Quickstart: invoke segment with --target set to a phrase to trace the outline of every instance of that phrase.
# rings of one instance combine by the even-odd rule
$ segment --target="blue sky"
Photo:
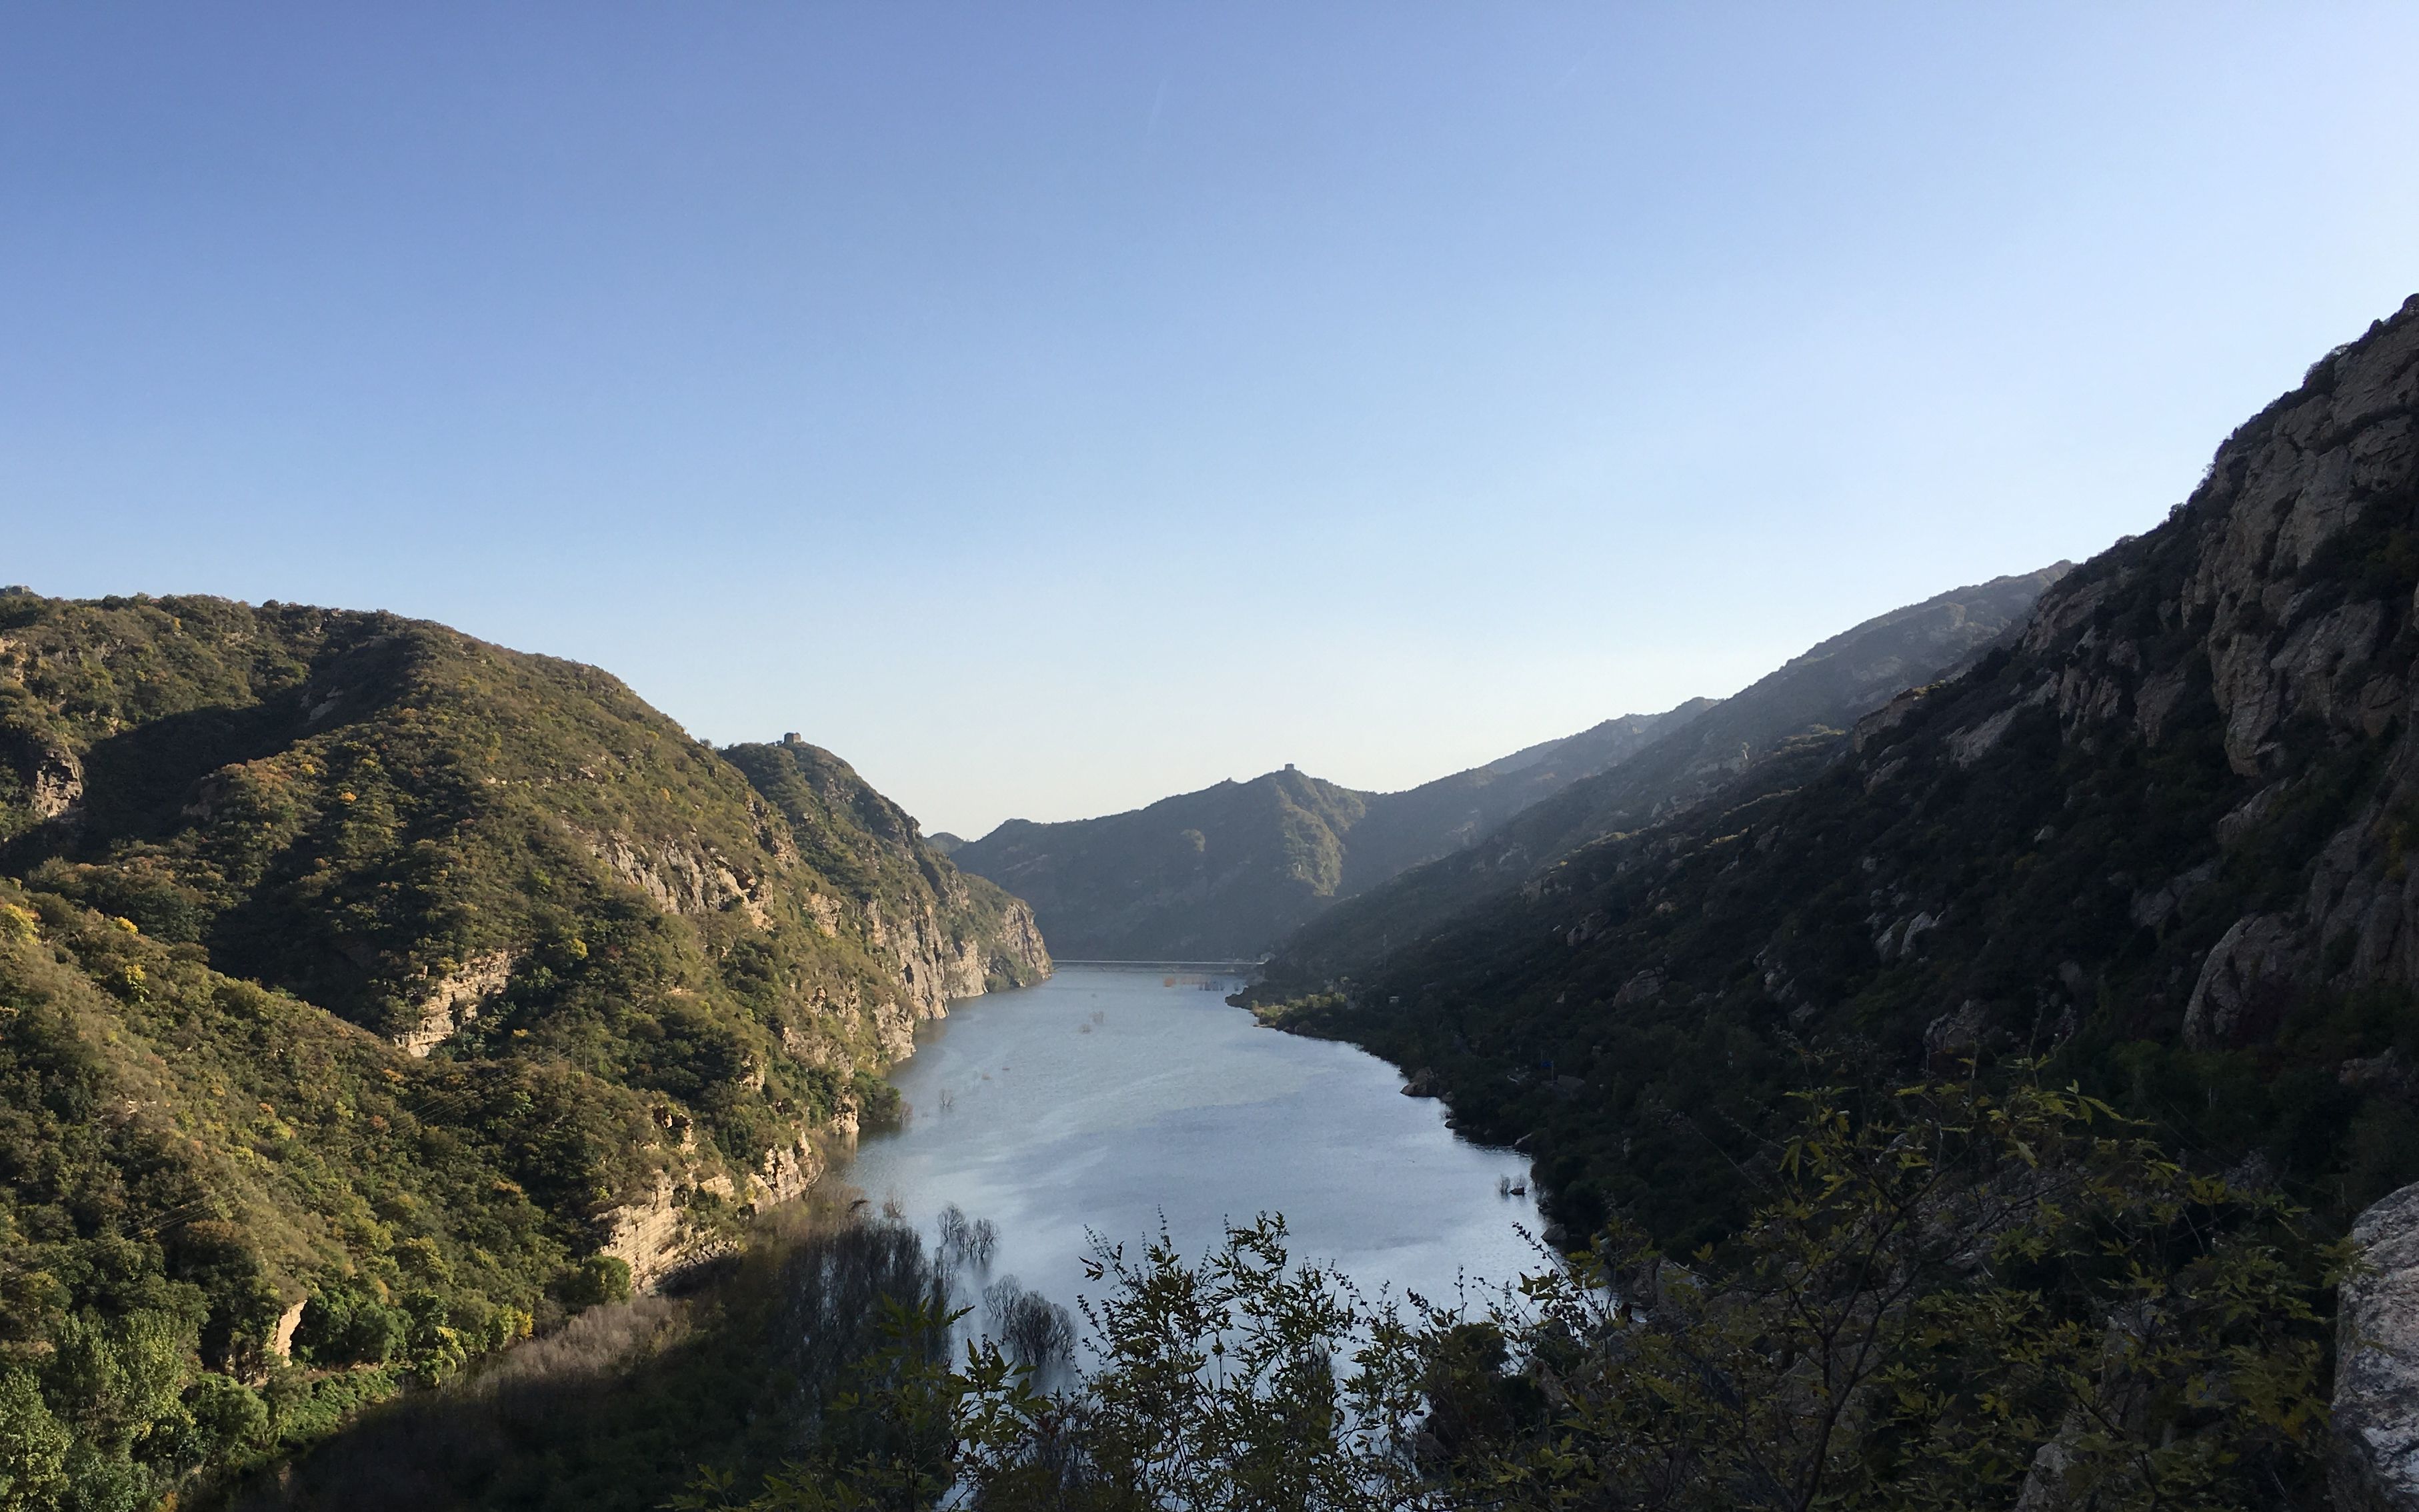
[[[0,20],[0,577],[58,594],[191,592],[392,609],[612,670],[700,734],[724,741],[805,731],[940,829],[1101,812],[1287,763],[1360,787],[1398,788],[1619,713],[1734,689],[1826,633],[1952,585],[2089,553],[2162,517],[2228,429],[2419,286],[2419,8],[2403,6],[1119,5],[13,6]]]

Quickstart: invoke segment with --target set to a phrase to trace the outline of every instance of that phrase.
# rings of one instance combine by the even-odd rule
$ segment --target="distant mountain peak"
[[[1364,897],[1416,868],[1474,855],[1520,814],[1546,809],[1729,707],[1741,717],[1707,726],[1725,761],[1736,762],[1741,743],[1775,742],[1828,717],[1841,727],[1911,682],[1931,676],[2011,625],[2057,568],[1942,594],[1836,636],[1735,700],[1695,699],[1658,714],[1629,714],[1399,793],[1363,793],[1302,772],[1292,763],[1240,783],[1230,780],[1122,813],[1047,825],[1013,820],[949,853],[963,868],[998,882],[1033,904],[1043,933],[1060,954],[1088,959],[1252,958],[1270,950],[1345,900]],[[1697,763],[1665,775],[1654,792],[1660,800],[1705,779]],[[1848,670],[1805,671],[1856,648],[1881,651]],[[1593,837],[1582,827],[1562,837],[1541,858]],[[1518,879],[1489,872],[1488,886]]]

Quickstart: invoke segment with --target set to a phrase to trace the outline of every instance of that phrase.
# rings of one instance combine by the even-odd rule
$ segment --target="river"
[[[1224,1000],[1240,982],[1164,968],[1064,967],[1042,984],[964,1001],[919,1032],[917,1053],[891,1074],[912,1111],[900,1130],[866,1135],[844,1177],[877,1203],[893,1203],[928,1236],[947,1205],[998,1226],[999,1250],[990,1269],[1071,1308],[1086,1288],[1080,1265],[1093,1233],[1138,1251],[1165,1224],[1181,1250],[1195,1257],[1221,1238],[1225,1222],[1277,1211],[1287,1219],[1297,1259],[1333,1262],[1368,1292],[1409,1289],[1450,1304],[1461,1277],[1504,1283],[1542,1263],[1516,1227],[1540,1227],[1533,1197],[1499,1195],[1499,1179],[1528,1180],[1527,1163],[1514,1152],[1472,1146],[1446,1128],[1439,1102],[1400,1096],[1401,1076],[1387,1063],[1348,1045],[1276,1033]]]

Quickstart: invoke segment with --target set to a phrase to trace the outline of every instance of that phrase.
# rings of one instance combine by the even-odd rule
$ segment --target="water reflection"
[[[1152,968],[1066,967],[1045,984],[965,1003],[920,1036],[917,1054],[892,1076],[913,1111],[901,1131],[867,1137],[845,1178],[926,1233],[938,1233],[946,1209],[993,1221],[996,1250],[978,1270],[1070,1306],[1080,1291],[1088,1231],[1136,1249],[1164,1225],[1182,1251],[1197,1254],[1220,1239],[1225,1223],[1273,1210],[1287,1215],[1298,1259],[1333,1262],[1372,1294],[1382,1285],[1451,1303],[1462,1275],[1501,1283],[1539,1263],[1515,1225],[1537,1227],[1525,1162],[1514,1152],[1474,1148],[1446,1129],[1439,1103],[1404,1097],[1393,1067],[1348,1046],[1272,1033],[1224,1001],[1236,980]]]

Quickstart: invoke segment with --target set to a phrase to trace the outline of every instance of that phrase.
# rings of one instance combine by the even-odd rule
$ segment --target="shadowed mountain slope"
[[[1072,959],[1245,959],[1256,957],[1337,900],[1470,841],[1529,804],[1629,756],[1658,732],[1687,718],[1703,705],[1700,700],[1661,715],[1625,717],[1398,794],[1364,794],[1287,769],[1179,795],[1128,813],[1050,825],[1011,819],[978,841],[951,841],[951,859],[1029,900],[1055,950]]]
[[[1358,970],[1331,974],[1284,957],[1256,996],[1292,1026],[1353,1039],[1422,1073],[1474,1132],[1533,1149],[1566,1222],[1625,1209],[1677,1247],[1725,1232],[1773,1151],[1765,1137],[1810,1045],[1849,1058],[1872,1087],[1969,1055],[2055,1054],[2054,1068],[2164,1123],[2197,1160],[2277,1172],[2338,1218],[2419,1174],[2419,885],[2406,857],[2419,823],[2419,297],[2235,432],[2167,523],[2078,567],[2043,594],[2018,634],[1959,674],[1895,700],[1841,738],[1785,749],[1665,822],[1597,841]]]
[[[1928,681],[1972,656],[2021,621],[2043,590],[2070,569],[2064,563],[1956,590],[1868,621],[1819,644],[1730,699],[1696,704],[1702,712],[1672,724],[1626,761],[1566,785],[1469,844],[1377,886],[1305,925],[1283,946],[1274,971],[1295,980],[1356,970],[1489,895],[1517,886],[1578,847],[1604,836],[1644,827],[1705,799],[1758,763],[1805,745],[1837,741],[1849,725],[1905,688]]]

